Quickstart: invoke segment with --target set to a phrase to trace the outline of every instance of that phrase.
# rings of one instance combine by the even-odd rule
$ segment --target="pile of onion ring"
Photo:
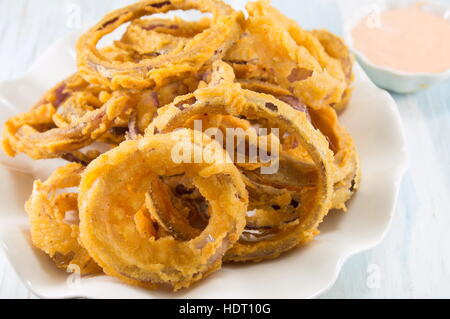
[[[256,262],[275,258],[287,251],[310,242],[319,232],[318,227],[330,210],[347,210],[346,205],[359,187],[360,177],[359,159],[351,136],[339,121],[339,114],[344,111],[351,97],[353,77],[353,58],[342,40],[326,30],[306,31],[262,0],[247,4],[248,18],[220,0],[143,0],[107,15],[80,38],[77,44],[77,72],[54,86],[28,111],[8,119],[3,128],[3,149],[9,157],[21,153],[37,160],[58,158],[70,162],[54,171],[46,181],[35,181],[32,193],[25,206],[30,219],[32,244],[51,257],[58,267],[70,271],[77,269],[83,275],[102,273],[115,277],[126,283],[149,288],[168,287],[175,290],[187,287],[218,270],[224,262]],[[194,9],[211,16],[195,21],[160,17],[169,11]],[[122,37],[106,47],[98,47],[102,39],[126,23],[127,27]],[[218,136],[226,137],[230,129],[242,133],[228,148]],[[274,163],[277,168],[269,173],[262,173]]]

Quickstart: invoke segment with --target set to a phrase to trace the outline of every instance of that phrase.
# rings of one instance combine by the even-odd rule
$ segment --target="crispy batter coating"
[[[247,22],[247,28],[253,35],[256,43],[254,47],[261,62],[269,68],[273,74],[277,83],[283,87],[291,91],[310,107],[316,108],[340,102],[346,87],[345,75],[339,61],[330,57],[326,52],[319,40],[309,32],[300,28],[296,22],[286,17],[277,10],[269,5],[268,1],[257,1],[248,3],[246,8],[249,14],[249,18]]]
[[[237,241],[245,226],[245,214],[248,202],[248,196],[241,176],[220,145],[204,136],[202,141],[194,140],[194,132],[190,130],[183,130],[170,134],[161,134],[123,143],[116,148],[100,156],[89,165],[82,177],[79,197],[81,241],[97,263],[101,265],[106,273],[135,284],[153,287],[158,284],[169,284],[175,289],[186,287],[221,267],[223,253]],[[170,236],[157,239],[143,239],[135,226],[133,217],[142,206],[147,192],[159,191],[152,181],[158,176],[178,175],[182,173],[188,174],[192,178],[195,185],[206,199],[211,208],[211,214],[207,227],[196,238],[186,241],[179,241]],[[208,163],[204,161],[197,163],[175,163],[172,152],[177,146],[189,153],[211,151]]]
[[[332,153],[325,138],[312,127],[304,113],[298,113],[290,106],[272,96],[241,89],[238,84],[233,83],[232,68],[223,62],[218,62],[213,65],[214,73],[209,87],[199,89],[193,93],[180,98],[160,110],[160,115],[149,127],[146,133],[150,136],[156,131],[161,133],[170,132],[181,127],[189,127],[193,119],[199,119],[198,115],[204,115],[209,116],[218,114],[244,118],[248,120],[259,119],[265,119],[265,125],[281,129],[280,136],[289,135],[295,136],[297,143],[305,149],[314,165],[303,164],[288,156],[282,156],[280,168],[276,174],[268,175],[268,185],[284,188],[292,187],[298,194],[299,201],[296,206],[297,215],[293,214],[295,221],[288,226],[284,223],[275,229],[271,238],[260,241],[248,241],[241,237],[240,241],[227,253],[226,260],[239,261],[258,260],[273,258],[303,242],[308,241],[316,231],[317,227],[327,213],[331,205],[334,172]],[[188,228],[184,226],[179,227],[175,223],[167,227],[182,237],[189,237],[191,234],[183,234]],[[265,180],[264,176],[260,176],[259,181],[251,172],[246,174],[247,179],[255,179],[260,182]],[[263,216],[267,214],[267,210],[261,209]],[[250,206],[254,205],[250,195]],[[284,204],[291,204],[292,199]],[[277,213],[276,208],[272,215]]]
[[[45,182],[35,181],[31,196],[27,202],[25,208],[28,214],[31,227],[31,238],[34,246],[40,249],[49,255],[55,261],[56,266],[65,270],[71,265],[78,266],[81,275],[100,273],[101,269],[92,259],[87,251],[79,242],[79,228],[78,207],[77,200],[78,194],[73,192],[68,192],[58,193],[62,190],[73,187],[78,187],[81,178],[81,174],[84,168],[78,164],[69,164],[56,170]]]
[[[354,58],[350,52],[348,47],[341,38],[335,35],[327,30],[311,30],[312,34],[317,38],[322,45],[329,56],[340,61],[343,70],[345,75],[346,81],[347,86],[343,94],[341,101],[331,105],[338,113],[342,112],[346,107],[350,99],[352,92],[352,88],[351,86],[354,79],[353,66],[354,62]]]
[[[109,86],[113,89],[122,88],[140,89],[158,87],[176,78],[186,77],[198,72],[203,65],[209,61],[222,57],[227,50],[239,37],[241,33],[241,23],[243,19],[243,15],[221,1],[217,0],[171,0],[167,1],[155,0],[145,0],[115,11],[109,14],[80,38],[77,45],[79,72],[90,82]],[[166,13],[173,10],[189,10],[195,9],[201,12],[209,12],[213,15],[210,27],[191,38],[181,47],[176,48],[169,53],[156,56],[146,56],[141,60],[134,63],[130,62],[119,63],[108,59],[97,50],[96,46],[100,40],[123,24],[141,17],[159,13]]]
[[[307,114],[308,118],[315,128],[319,130],[327,138],[330,148],[333,152],[335,168],[335,182],[332,209],[339,209],[346,210],[346,203],[352,196],[359,186],[360,173],[359,160],[353,140],[348,132],[339,122],[336,111],[332,107],[328,106],[318,109],[308,108],[289,92],[284,90],[276,85],[260,81],[241,81],[240,83],[244,88],[258,92],[270,94],[285,102],[297,111]],[[301,158],[307,157],[303,149],[295,147],[289,151],[291,155],[297,156]],[[287,142],[293,142],[288,140]]]
[[[64,81],[48,92],[42,100],[29,111],[8,119],[3,128],[3,148],[9,156],[14,156],[18,153],[24,153],[34,159],[56,158],[91,144],[94,141],[100,139],[109,129],[113,127],[115,122],[130,106],[130,96],[122,91],[115,91],[102,101],[102,92],[98,87],[90,88],[77,74]]]

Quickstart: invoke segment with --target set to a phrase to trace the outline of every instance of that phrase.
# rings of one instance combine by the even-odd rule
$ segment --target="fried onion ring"
[[[307,191],[309,199],[300,207],[301,213],[295,223],[282,226],[274,230],[274,235],[269,239],[258,242],[251,242],[241,238],[227,254],[227,260],[236,261],[259,260],[276,257],[283,252],[299,244],[310,240],[318,225],[326,214],[331,205],[333,178],[332,154],[324,137],[314,129],[305,116],[296,112],[289,106],[271,96],[241,89],[238,84],[231,84],[225,81],[218,86],[213,86],[197,90],[192,94],[179,98],[173,103],[161,109],[161,115],[148,127],[146,134],[151,135],[157,132],[166,133],[187,125],[190,120],[200,114],[212,115],[217,114],[226,114],[236,116],[243,116],[248,119],[257,118],[263,118],[270,121],[272,127],[279,127],[298,138],[298,143],[306,149],[317,169],[317,185],[313,190]],[[181,233],[182,229],[175,229],[175,225],[169,225],[168,229]],[[189,237],[189,233],[180,236]]]
[[[3,129],[3,149],[10,157],[22,152],[34,159],[60,158],[73,163],[57,169],[45,182],[35,181],[31,195],[25,206],[30,220],[32,244],[47,254],[62,269],[87,274],[105,273],[126,283],[147,288],[169,288],[175,290],[186,288],[221,268],[223,262],[257,262],[278,257],[289,250],[312,241],[319,232],[318,226],[331,209],[344,210],[360,184],[359,158],[352,138],[339,121],[338,114],[346,108],[352,94],[354,58],[342,39],[325,30],[305,30],[270,5],[269,0],[258,0],[247,4],[248,18],[220,0],[141,0],[136,3],[110,13],[80,37],[77,43],[77,72],[58,84],[28,111],[8,119]],[[196,21],[168,17],[178,10],[194,10],[210,16]],[[122,26],[125,32],[110,45],[103,46]]]
[[[239,237],[245,225],[245,216],[248,200],[244,184],[238,171],[218,144],[205,136],[204,143],[193,140],[195,134],[187,129],[171,134],[163,134],[126,142],[99,157],[89,165],[82,178],[79,197],[81,240],[97,263],[101,265],[106,273],[133,284],[154,287],[158,284],[169,284],[175,289],[186,287],[210,273],[220,268],[223,254]],[[134,215],[143,205],[146,193],[152,190],[152,179],[148,176],[164,176],[177,175],[183,173],[191,176],[194,184],[206,199],[211,208],[211,214],[207,227],[194,239],[187,241],[177,241],[172,236],[162,238],[145,240],[137,230],[133,220]],[[174,163],[172,155],[173,150],[178,144],[190,151],[201,151],[208,148],[214,151],[210,158],[210,163]]]
[[[335,176],[335,182],[332,209],[346,210],[346,203],[353,195],[359,187],[361,171],[360,173],[359,157],[352,138],[345,128],[340,124],[335,110],[330,107],[325,107],[319,110],[310,109],[310,112],[313,124],[318,129],[327,137],[334,154]]]
[[[295,110],[305,113],[314,127],[318,129],[328,139],[330,147],[334,154],[335,174],[335,182],[332,208],[346,210],[346,203],[356,191],[359,186],[360,174],[359,160],[353,140],[345,128],[340,124],[335,110],[328,106],[318,109],[308,108],[297,98],[291,95],[289,91],[284,90],[276,85],[260,81],[240,81],[242,87],[261,93],[270,94],[287,103]],[[298,151],[303,152],[297,149],[293,153],[301,156]]]
[[[246,8],[249,14],[247,25],[248,31],[252,33],[255,43],[254,47],[262,64],[272,71],[277,84],[291,91],[310,107],[316,108],[340,102],[346,87],[345,76],[339,61],[330,57],[321,44],[311,33],[300,28],[296,22],[289,19],[274,8],[266,1],[248,2]]]
[[[343,94],[341,101],[337,103],[330,105],[340,114],[347,106],[353,91],[351,85],[354,79],[353,67],[354,59],[349,49],[341,38],[340,38],[327,30],[311,30],[312,34],[318,39],[326,51],[328,55],[340,61],[343,70],[345,75],[347,86]]]
[[[116,89],[120,87],[138,89],[158,87],[173,79],[191,75],[197,72],[207,62],[216,58],[220,58],[231,45],[239,38],[241,31],[240,23],[243,18],[242,14],[235,11],[229,6],[218,0],[167,0],[146,0],[115,11],[109,14],[80,38],[77,45],[79,72],[91,83],[101,84]],[[137,63],[110,61],[95,48],[100,40],[123,24],[148,15],[167,12],[180,9],[184,10],[195,9],[201,12],[209,12],[213,14],[210,27],[195,36],[180,50],[154,57],[146,57]]]
[[[114,125],[114,121],[130,107],[130,96],[122,91],[115,91],[102,107],[88,111],[77,120],[62,127],[57,127],[54,121],[57,109],[63,105],[72,104],[72,100],[77,98],[76,94],[72,96],[72,92],[66,88],[73,80],[77,81],[77,74],[57,86],[47,93],[43,100],[41,101],[29,111],[10,118],[5,124],[3,130],[3,148],[9,156],[14,156],[18,153],[24,153],[34,159],[55,158],[79,149],[90,144],[101,137],[106,131]]]
[[[33,186],[33,190],[31,196],[27,202],[25,208],[28,214],[31,227],[31,238],[34,246],[42,250],[50,256],[58,267],[67,270],[69,266],[74,265],[78,266],[82,275],[98,273],[101,272],[101,268],[94,262],[88,253],[80,244],[78,240],[79,236],[77,194],[72,192],[57,193],[58,190],[74,187],[78,187],[81,178],[81,174],[84,169],[81,165],[75,164],[69,164],[65,166],[57,169],[45,182],[35,181]]]

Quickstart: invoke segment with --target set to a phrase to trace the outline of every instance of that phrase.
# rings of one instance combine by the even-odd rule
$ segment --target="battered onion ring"
[[[262,176],[254,171],[262,166],[262,163],[236,163],[243,173],[250,196],[249,210],[254,212],[247,217],[247,227],[253,229],[265,229],[289,222],[298,218],[301,207],[299,207],[300,197],[296,192],[305,187],[313,185],[316,178],[316,171],[314,165],[300,161],[282,151],[279,157],[279,168],[276,173]],[[182,215],[174,208],[170,207],[168,192],[160,192],[152,196],[155,202],[171,209],[165,209],[163,215],[161,210],[154,210],[153,214],[162,226],[178,238],[194,238],[198,231],[189,225],[186,220],[186,216]],[[204,130],[212,128],[221,130],[225,135],[228,128],[239,128],[245,131],[252,127],[249,121],[229,115],[217,115],[209,116],[205,113],[206,119],[202,116],[192,118],[202,120]],[[234,80],[233,70],[228,64],[218,60],[212,66],[212,71],[208,80],[210,87],[214,87],[233,84]],[[176,102],[177,107],[183,104],[182,98]],[[186,122],[184,127],[192,127],[192,123]],[[264,137],[254,136],[255,141]],[[196,100],[188,96],[187,100]],[[161,190],[165,185],[160,185]],[[161,112],[166,112],[167,108]]]
[[[243,88],[262,93],[270,94],[290,105],[295,110],[306,114],[309,121],[324,134],[327,139],[334,154],[335,176],[333,199],[331,209],[347,210],[346,203],[353,195],[359,187],[361,175],[359,161],[359,157],[356,151],[353,140],[345,128],[340,124],[336,113],[332,108],[327,106],[319,109],[307,108],[299,99],[292,95],[289,91],[269,82],[253,80],[241,80],[239,82]],[[270,208],[265,210],[259,209],[253,218],[248,218],[248,224],[255,228],[259,226],[279,225],[287,220],[292,219],[292,215],[287,219],[283,217],[283,211],[277,211],[281,214],[275,218],[270,213]],[[223,78],[225,83],[233,83],[232,72],[221,64],[213,73],[213,77],[218,78]],[[249,193],[252,194],[251,189],[259,189],[257,196],[262,196],[261,192],[263,189],[269,192],[264,197],[271,193],[274,198],[280,198],[281,194],[273,189],[264,187],[264,183],[257,182],[257,185],[250,185]],[[310,157],[305,153],[303,148],[296,147],[292,154],[299,158]],[[281,157],[280,162],[280,169],[283,169],[283,161]],[[294,170],[291,169],[291,176],[297,176]],[[295,165],[284,165],[289,168],[295,167]],[[218,85],[212,81],[209,85]],[[268,224],[267,220],[271,220],[272,224]],[[286,199],[286,193],[281,198]],[[271,175],[266,175],[265,180]],[[297,201],[296,197],[291,199]],[[259,208],[257,206],[251,208]]]
[[[343,70],[346,78],[347,87],[344,92],[341,101],[337,103],[331,105],[338,113],[342,112],[347,106],[353,91],[351,85],[354,79],[353,66],[354,58],[349,49],[341,38],[340,38],[327,30],[313,30],[312,33],[320,42],[326,51],[328,55],[340,61]]]
[[[317,231],[317,227],[330,208],[333,191],[333,184],[334,174],[332,153],[325,138],[312,127],[305,115],[296,112],[289,106],[271,96],[241,89],[237,84],[225,84],[221,86],[200,89],[175,101],[161,110],[161,114],[147,129],[146,134],[151,135],[158,132],[169,132],[184,126],[192,118],[199,114],[227,114],[237,116],[244,116],[249,119],[254,118],[265,118],[271,121],[273,125],[285,128],[286,132],[296,136],[299,144],[306,149],[317,169],[317,190],[308,194],[310,209],[295,222],[275,229],[272,237],[262,241],[252,242],[242,238],[227,252],[226,260],[237,261],[259,260],[276,257],[283,252],[311,239]]]
[[[256,42],[254,47],[262,64],[272,71],[277,83],[283,87],[290,90],[310,107],[316,108],[340,102],[346,87],[345,76],[339,61],[330,57],[321,44],[312,34],[300,28],[296,22],[287,18],[265,1],[248,2],[246,8],[249,14],[247,25],[248,31],[252,33]]]
[[[206,18],[196,22],[187,21],[177,18],[173,20],[153,18],[154,19],[137,20],[133,21],[120,41],[116,41],[115,45],[120,48],[129,51],[129,53],[135,60],[144,56],[156,56],[169,53],[178,49],[186,44],[188,37],[192,37],[201,32],[209,27],[211,23],[210,19]],[[223,59],[232,66],[238,78],[243,79],[263,79],[267,81],[271,78],[267,69],[259,63],[259,59],[253,47],[254,46],[252,34],[245,32],[241,37],[226,53]]]
[[[239,237],[245,225],[245,214],[248,202],[245,186],[237,169],[227,158],[225,151],[216,143],[204,136],[204,143],[193,141],[194,133],[188,129],[170,134],[165,134],[124,142],[116,148],[102,155],[90,164],[82,178],[79,195],[81,242],[106,273],[133,284],[154,287],[158,284],[171,284],[175,290],[186,287],[210,273],[220,268],[223,254]],[[137,230],[133,220],[134,215],[143,205],[147,191],[152,188],[150,176],[168,176],[184,173],[192,177],[194,184],[212,207],[208,225],[199,236],[189,241],[177,241],[172,236],[155,239],[145,240]],[[202,152],[207,148],[214,151],[210,158],[211,163],[174,163],[171,156],[174,149],[178,144],[190,151]]]
[[[326,106],[319,109],[307,108],[296,97],[291,95],[289,91],[284,90],[276,85],[260,81],[245,81],[240,81],[242,87],[247,89],[262,93],[270,94],[287,103],[294,109],[301,112],[306,113],[311,122],[329,141],[330,147],[334,154],[335,174],[335,182],[332,209],[339,209],[346,210],[346,203],[353,195],[359,187],[360,175],[359,158],[353,140],[348,132],[339,122],[336,112],[333,108]],[[293,152],[298,156],[297,152]]]
[[[281,151],[279,158],[279,167],[277,173],[261,175],[258,169],[265,165],[261,163],[236,163],[243,175],[250,198],[247,217],[247,228],[256,229],[267,229],[297,219],[299,215],[298,209],[300,201],[299,191],[306,187],[314,185],[316,178],[316,169],[311,163],[302,161],[289,155],[285,151]],[[178,204],[179,208],[174,208],[154,211],[153,214],[160,224],[177,237],[184,238],[192,238],[196,236],[197,230],[190,226],[191,222],[186,223],[186,216],[191,214],[179,214],[183,210],[187,209]],[[228,115],[212,115],[204,117],[194,117],[193,120],[201,120],[205,131],[209,128],[218,129],[225,135],[228,128],[238,128],[248,132],[247,128],[253,128],[249,121]],[[179,197],[175,200],[168,192],[159,192],[159,194],[152,194],[152,198],[163,206],[169,206],[171,201],[180,201],[189,207],[188,211],[192,213],[196,208],[189,204],[189,199]],[[192,122],[185,122],[186,127],[192,127]],[[255,136],[254,141],[258,139],[265,144],[261,137]],[[252,145],[248,147],[258,148],[257,144]],[[160,185],[159,189],[163,189],[165,185]],[[234,149],[235,155],[238,150]],[[167,198],[172,198],[169,202]]]
[[[319,110],[315,110],[311,109],[310,112],[313,124],[328,138],[331,147],[334,153],[334,162],[336,171],[333,200],[332,208],[335,209],[347,210],[346,203],[353,195],[359,187],[361,174],[360,170],[359,157],[352,138],[345,128],[340,124],[335,110],[330,107],[325,107]]]
[[[239,37],[241,33],[240,23],[243,18],[242,13],[236,12],[229,6],[218,0],[146,0],[115,11],[109,14],[79,39],[77,46],[79,72],[91,83],[103,84],[115,89],[120,87],[138,89],[161,86],[174,78],[180,78],[194,74],[208,61],[221,57],[226,51]],[[194,9],[204,12],[209,12],[213,14],[211,27],[192,38],[181,51],[144,59],[138,63],[110,61],[95,48],[102,37],[110,33],[125,23],[151,14],[162,13],[178,9],[185,10]]]
[[[71,265],[78,265],[81,274],[91,274],[101,272],[101,268],[94,262],[88,253],[80,244],[78,240],[79,235],[78,218],[77,194],[69,192],[58,194],[57,191],[65,188],[78,187],[81,177],[80,175],[84,168],[80,165],[76,164],[70,164],[57,169],[45,182],[35,181],[32,194],[25,206],[25,208],[28,214],[31,227],[31,238],[34,246],[42,250],[50,256],[58,267],[66,270]]]
[[[88,112],[77,121],[62,128],[55,128],[54,119],[57,109],[61,104],[69,98],[65,92],[58,92],[66,87],[66,82],[63,82],[50,91],[46,96],[56,96],[55,100],[49,101],[46,97],[29,111],[10,118],[5,124],[3,130],[3,148],[9,156],[14,156],[18,153],[24,153],[34,159],[55,158],[88,145],[100,137],[110,128],[114,125],[114,120],[126,111],[130,105],[130,97],[125,92],[119,91],[114,92],[109,100],[100,108]]]

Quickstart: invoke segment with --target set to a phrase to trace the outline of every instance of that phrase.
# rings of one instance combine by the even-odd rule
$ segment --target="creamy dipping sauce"
[[[354,47],[368,58],[372,63],[400,71],[414,73],[419,72],[438,73],[450,69],[450,22],[437,15],[424,11],[417,5],[409,8],[394,9],[382,12],[376,16],[370,15],[365,18],[352,30],[352,34]]]

